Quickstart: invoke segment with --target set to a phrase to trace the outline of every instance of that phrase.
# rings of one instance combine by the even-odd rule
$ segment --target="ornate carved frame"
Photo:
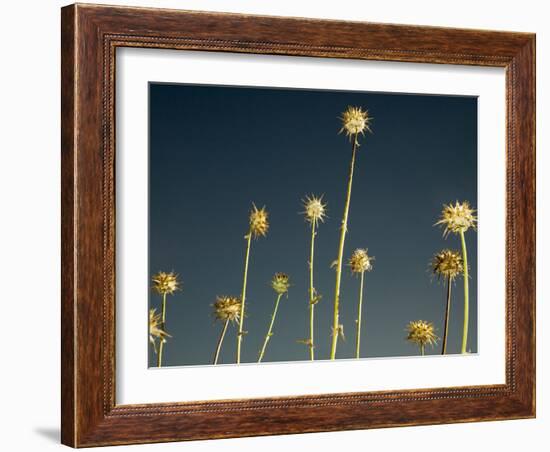
[[[534,34],[225,14],[76,4],[62,8],[62,443],[76,447],[170,441],[477,421],[535,417],[535,38]],[[177,401],[173,403],[123,406],[115,404],[115,171],[115,50],[119,47],[139,47],[286,55],[504,67],[506,71],[506,192],[506,383],[501,385],[336,394],[202,402]]]

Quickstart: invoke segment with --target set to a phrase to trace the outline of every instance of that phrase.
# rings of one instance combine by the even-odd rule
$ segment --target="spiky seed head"
[[[306,195],[306,199],[303,202],[305,209],[304,213],[306,221],[315,226],[317,226],[319,222],[324,222],[326,215],[326,202],[324,205],[322,201],[323,196],[317,197],[313,195],[311,197]]]
[[[368,249],[356,249],[353,253],[349,261],[349,265],[351,269],[352,273],[360,274],[365,272],[371,271],[373,267],[372,262],[374,259],[374,257],[368,255]]]
[[[228,320],[234,322],[238,321],[240,317],[241,306],[242,304],[240,298],[232,296],[217,296],[214,305],[214,315],[217,320],[226,321]]]
[[[156,354],[157,351],[156,346],[157,340],[161,342],[165,342],[167,337],[171,337],[162,327],[161,314],[157,314],[155,309],[149,309],[149,340],[153,346]]]
[[[269,228],[268,216],[268,212],[266,211],[265,206],[260,209],[257,208],[255,204],[253,204],[253,208],[251,211],[249,219],[250,231],[255,238],[266,235]]]
[[[350,137],[350,139],[360,133],[364,135],[364,131],[371,131],[370,124],[371,118],[367,110],[363,111],[361,107],[349,106],[342,114],[341,120],[342,122],[342,127],[339,133],[345,132],[346,136]]]
[[[471,208],[468,201],[464,201],[460,204],[457,200],[454,204],[444,205],[442,211],[440,220],[435,225],[445,225],[444,236],[448,235],[450,232],[455,233],[464,233],[470,228],[475,229],[477,219],[474,214],[475,210]]]
[[[422,347],[426,345],[430,345],[434,346],[437,342],[439,338],[436,336],[434,326],[431,322],[429,322],[422,320],[418,320],[409,322],[406,329],[408,333],[407,340],[417,345]]]
[[[439,277],[449,278],[453,280],[459,275],[463,273],[463,262],[461,254],[457,251],[448,249],[445,249],[433,255],[431,265],[433,273]]]
[[[178,275],[172,272],[167,273],[161,271],[152,277],[153,287],[159,294],[163,295],[167,294],[171,294],[180,289],[180,284],[178,280]]]
[[[278,272],[273,277],[271,282],[271,286],[277,294],[281,295],[287,292],[290,286],[289,277],[287,274]]]

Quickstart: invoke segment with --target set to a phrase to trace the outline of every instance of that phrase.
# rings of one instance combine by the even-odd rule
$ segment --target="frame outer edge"
[[[76,5],[69,5],[61,9],[61,176],[61,321],[61,443],[75,448],[77,444],[76,381],[76,330],[75,326],[76,314],[76,295],[75,291],[76,269],[75,249],[76,245],[75,232],[75,216],[76,146],[76,62],[75,54],[76,44]]]
[[[528,42],[516,56],[513,63],[517,68],[518,96],[517,94],[518,118],[516,143],[519,155],[517,173],[521,188],[515,195],[519,197],[517,207],[519,255],[518,302],[522,307],[518,313],[517,325],[520,329],[519,334],[518,366],[521,371],[522,379],[519,394],[526,417],[536,418],[536,129],[536,34],[531,34]]]

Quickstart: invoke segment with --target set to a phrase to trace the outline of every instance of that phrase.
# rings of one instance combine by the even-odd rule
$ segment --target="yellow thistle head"
[[[448,249],[445,249],[433,255],[431,265],[433,273],[439,277],[449,278],[453,280],[459,275],[463,273],[463,262],[461,254],[457,251]]]
[[[287,293],[290,286],[289,277],[287,274],[278,272],[279,273],[275,273],[271,282],[271,285],[274,291],[280,295]]]
[[[240,298],[231,296],[217,296],[216,301],[213,306],[214,308],[214,315],[217,320],[226,321],[228,320],[234,322],[238,321],[240,317],[241,306],[242,304]]]
[[[421,347],[423,347],[428,344],[434,346],[437,342],[439,338],[436,336],[434,327],[432,323],[421,320],[411,321],[407,326],[407,331],[408,333],[407,340]]]
[[[249,219],[250,231],[255,238],[266,235],[269,228],[268,213],[265,209],[265,206],[260,209],[257,208],[255,204],[253,204],[253,208],[250,214]]]
[[[372,264],[374,257],[368,255],[368,249],[356,249],[353,253],[349,261],[349,265],[351,268],[352,273],[360,274],[365,272],[371,271],[373,267]]]
[[[477,219],[474,214],[475,210],[471,208],[468,201],[460,203],[456,200],[455,204],[444,205],[443,208],[440,220],[435,225],[445,225],[444,235],[448,235],[450,232],[455,233],[463,233],[471,228],[475,229]]]
[[[317,226],[319,222],[324,222],[326,215],[326,202],[324,205],[322,201],[323,196],[317,197],[313,195],[311,197],[307,196],[303,202],[305,209],[304,213],[306,221],[315,226]]]
[[[342,126],[340,133],[345,132],[346,136],[351,138],[358,135],[360,133],[364,135],[365,130],[370,131],[370,122],[372,119],[367,110],[363,111],[361,107],[348,106],[346,110],[343,113],[341,118]]]
[[[153,287],[159,294],[163,295],[167,294],[171,294],[180,289],[178,279],[178,275],[172,272],[167,273],[161,271],[152,277]]]
[[[161,319],[161,315],[156,313],[156,309],[149,309],[149,341],[153,346],[156,354],[157,351],[156,346],[157,339],[161,342],[165,342],[167,337],[171,337],[167,332],[163,330],[162,325]]]

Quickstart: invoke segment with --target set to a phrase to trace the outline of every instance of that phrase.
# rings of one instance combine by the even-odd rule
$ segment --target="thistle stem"
[[[421,344],[420,346],[420,350],[421,356],[425,356],[425,345]]]
[[[461,244],[462,248],[463,260],[464,271],[463,275],[464,285],[464,309],[463,332],[461,352],[463,354],[467,353],[468,328],[469,324],[469,273],[468,264],[467,251],[464,233],[463,231],[460,231]]]
[[[269,328],[264,340],[259,356],[258,362],[259,364],[262,360],[264,356],[267,345],[270,339],[273,334],[273,332],[272,332],[275,319],[277,313],[280,300],[283,294],[281,292],[277,297],[273,313],[272,314],[270,323]]]
[[[358,307],[357,325],[356,346],[356,359],[360,358],[360,347],[361,333],[362,311],[363,292],[364,282],[364,272],[361,272],[360,281],[360,287]]]
[[[336,357],[336,353],[339,328],[339,306],[342,266],[345,238],[347,231],[348,216],[351,198],[352,185],[357,145],[357,134],[355,134],[352,149],[352,156],[350,164],[348,183],[345,207],[343,215],[337,260],[336,277],[334,303],[333,320],[332,339],[330,360],[334,360]]]
[[[310,329],[309,346],[310,360],[312,361],[315,359],[314,354],[314,314],[316,301],[315,298],[315,291],[313,283],[314,265],[314,247],[316,234],[315,227],[315,221],[313,221],[312,224],[311,243],[309,265],[309,312],[309,331]]]
[[[241,359],[241,346],[244,333],[243,329],[245,309],[246,292],[247,284],[247,280],[249,260],[251,244],[252,235],[252,231],[250,229],[248,235],[244,237],[247,239],[247,244],[245,261],[243,281],[243,286],[241,300],[241,307],[239,321],[239,327],[237,337],[237,344],[236,363],[239,364]]]
[[[167,294],[165,293],[163,294],[162,309],[162,331],[166,331],[165,325],[166,323],[166,306]],[[157,360],[157,367],[162,367],[162,362],[163,352],[165,340],[161,338],[159,346],[159,348]]]
[[[215,365],[217,364],[222,345],[224,337],[228,328],[229,323],[229,319],[228,318],[225,322],[218,341],[213,363]]]
[[[449,324],[450,311],[451,301],[451,293],[452,283],[451,278],[449,275],[447,278],[447,298],[445,316],[444,325],[444,329],[442,345],[442,355],[445,355],[447,351],[447,343]]]

